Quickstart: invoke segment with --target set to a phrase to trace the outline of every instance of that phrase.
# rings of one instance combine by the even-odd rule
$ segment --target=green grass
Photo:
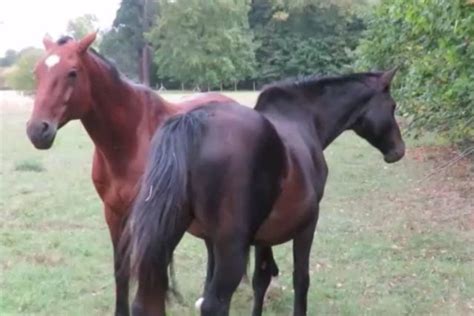
[[[469,207],[468,200],[459,200],[455,210],[447,200],[444,209],[441,200],[423,191],[437,183],[419,182],[433,167],[429,164],[407,159],[395,165],[384,165],[381,155],[351,133],[346,133],[326,150],[326,155],[330,168],[330,174],[311,257],[311,285],[308,298],[310,315],[474,315],[474,241],[473,230],[460,227],[461,218],[445,222],[433,220],[432,215],[442,211],[461,212],[463,207]],[[114,307],[114,284],[112,276],[112,251],[100,201],[93,188],[90,178],[92,144],[79,122],[72,122],[60,131],[52,149],[48,151],[36,151],[28,141],[24,131],[28,110],[1,111],[0,288],[0,315],[111,315]],[[169,315],[195,315],[193,304],[200,295],[205,272],[205,248],[200,240],[186,236],[177,249],[175,259],[179,286],[188,306],[171,303]],[[290,315],[292,310],[292,259],[291,244],[275,247],[275,255],[282,275],[274,282],[267,296],[265,315]],[[248,315],[251,307],[252,293],[249,284],[242,284],[233,299],[232,315]],[[254,94],[240,95],[249,102],[255,98]],[[36,168],[42,172],[24,172]]]
[[[35,172],[42,172],[45,170],[41,163],[38,162],[33,160],[24,160],[15,164],[15,166],[14,170],[16,171]]]

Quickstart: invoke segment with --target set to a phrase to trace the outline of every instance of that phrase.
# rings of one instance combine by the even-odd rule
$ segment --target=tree
[[[6,76],[6,82],[8,86],[12,88],[17,90],[30,91],[34,89],[35,83],[32,71],[36,63],[42,55],[43,51],[39,49],[35,48],[28,48],[21,51],[17,60],[12,69]]]
[[[98,28],[98,20],[96,16],[92,14],[85,14],[85,15],[77,17],[69,21],[67,27],[67,33],[71,36],[76,39],[80,39],[88,34],[97,30]]]
[[[354,13],[353,1],[345,1],[341,0],[329,2],[318,0],[300,0],[296,1],[270,0],[254,0],[249,18],[259,44],[256,54],[258,66],[258,74],[257,78],[262,84],[290,76],[333,73],[339,72],[352,63],[352,51],[357,45],[357,40],[364,26],[361,20]]]
[[[18,57],[18,52],[17,52],[14,50],[10,49],[5,52],[5,56],[2,58],[0,58],[0,67],[8,67],[14,64],[16,61]]]
[[[230,84],[246,78],[252,74],[254,69],[254,47],[249,29],[247,16],[249,8],[249,1],[219,0],[176,0],[174,1],[160,1],[160,18],[148,36],[155,48],[154,59],[158,67],[158,75],[168,77],[189,84],[211,88],[216,87],[220,84]]]
[[[139,81],[147,85],[150,83],[150,77],[149,70],[151,66],[151,59],[148,44],[144,37],[144,33],[149,30],[156,14],[156,3],[151,0],[122,0],[121,4],[118,10],[111,30],[104,35],[103,40],[100,46],[100,51],[105,55],[115,61],[119,69],[132,79]]]
[[[437,131],[455,142],[474,142],[474,42],[474,6],[469,6],[465,0],[418,0],[412,1],[395,0],[391,1],[382,1],[369,18],[368,29],[357,51],[359,66],[386,69],[395,65],[401,66],[401,72],[398,76],[398,87],[395,91],[400,101],[400,113],[407,118],[411,128],[418,132],[425,129]]]

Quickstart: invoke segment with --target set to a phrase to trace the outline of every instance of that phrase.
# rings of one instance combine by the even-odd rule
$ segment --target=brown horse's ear
[[[43,38],[43,43],[45,50],[49,50],[52,46],[53,48],[54,42],[48,34]]]
[[[398,67],[396,67],[392,69],[387,71],[382,74],[380,80],[383,88],[385,88],[389,87],[398,69]]]
[[[97,31],[90,33],[83,38],[78,42],[78,52],[82,54],[82,53],[86,52],[88,48],[89,48],[96,38],[97,34]]]

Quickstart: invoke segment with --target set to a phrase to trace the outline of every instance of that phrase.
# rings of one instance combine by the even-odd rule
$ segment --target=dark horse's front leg
[[[121,234],[124,226],[124,218],[106,207],[105,210],[105,216],[109,229],[113,245],[114,257],[114,272],[116,289],[116,293],[115,316],[127,316],[130,314],[129,309],[129,301],[128,297],[129,293],[129,278],[127,268],[120,255],[119,243]]]
[[[309,274],[309,265],[310,253],[317,221],[317,215],[316,215],[309,225],[294,238],[293,245],[293,252],[294,270],[293,275],[294,297],[294,316],[303,316],[307,315],[307,295],[310,281]],[[314,213],[318,214],[318,212]]]

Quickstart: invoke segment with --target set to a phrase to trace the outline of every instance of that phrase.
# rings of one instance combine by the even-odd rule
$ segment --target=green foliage
[[[348,65],[352,63],[351,52],[356,46],[358,36],[363,28],[362,22],[346,7],[320,1],[284,1],[254,0],[250,16],[256,37],[260,44],[257,52],[258,72],[257,79],[262,82],[267,82],[290,76],[314,74],[336,73],[341,71]]]
[[[166,1],[160,2],[160,16],[156,25],[148,35],[149,39],[155,47],[154,59],[158,67],[158,76],[167,77],[189,84],[211,87],[215,87],[222,83],[226,84],[244,79],[253,73],[254,67],[254,47],[249,29],[247,15],[249,8],[248,1],[220,0],[177,0],[172,2]]]
[[[16,61],[18,57],[18,52],[17,52],[14,50],[10,49],[5,52],[5,56],[1,58],[0,59],[0,67],[8,67],[13,65]]]
[[[123,0],[119,8],[111,30],[105,34],[99,48],[101,53],[114,61],[120,70],[133,80],[138,81],[139,75],[141,50],[145,42],[143,34],[144,30],[143,22],[141,16],[142,8],[141,1],[133,0]]]
[[[88,34],[97,30],[98,28],[98,21],[96,16],[92,14],[85,14],[69,21],[67,27],[67,33],[76,39],[80,39]]]
[[[129,78],[135,81],[138,81],[139,73],[139,64],[138,66],[139,51],[132,46],[128,40],[127,31],[125,27],[120,27],[116,28],[113,28],[105,34],[99,47],[100,52],[108,58],[112,60],[121,72],[125,74]]]
[[[397,92],[401,106],[400,113],[408,119],[413,130],[417,132],[423,129],[433,130],[439,132],[455,142],[474,142],[474,42],[474,7],[467,5],[466,0],[418,0],[414,1],[392,0],[382,2],[368,20],[368,28],[365,37],[357,51],[359,58],[359,66],[384,69],[397,65],[401,66],[402,73],[398,77]]]
[[[36,63],[43,53],[43,51],[39,49],[35,48],[27,48],[20,52],[18,59],[14,65],[12,70],[7,73],[6,78],[6,82],[8,86],[12,88],[17,90],[30,91],[34,89],[35,84],[33,75],[32,71]]]

